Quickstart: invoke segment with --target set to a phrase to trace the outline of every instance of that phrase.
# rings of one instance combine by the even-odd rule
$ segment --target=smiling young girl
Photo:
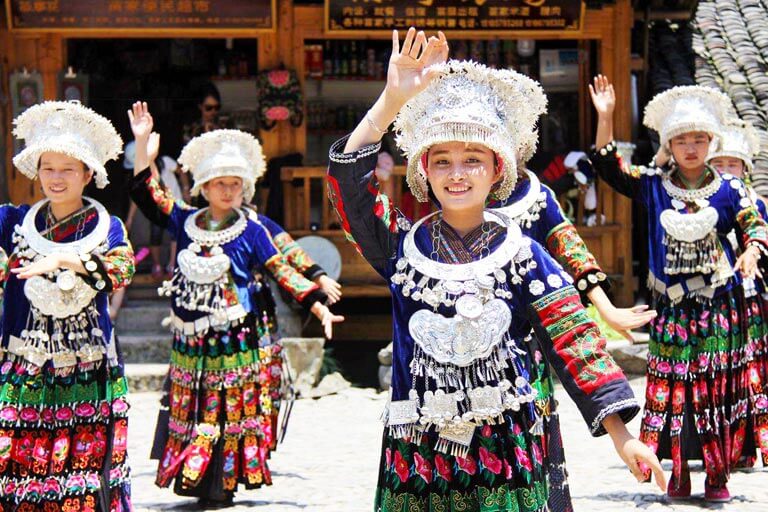
[[[548,367],[535,359],[528,338],[533,327],[544,348],[544,354],[579,407],[593,435],[610,433],[619,454],[639,477],[638,460],[654,466],[661,486],[665,480],[654,454],[628,433],[624,424],[640,410],[624,376],[608,354],[597,326],[587,317],[571,279],[538,243],[521,234],[519,226],[504,215],[484,208],[489,197],[506,200],[517,180],[516,162],[545,102],[537,83],[509,70],[493,70],[472,62],[445,62],[448,50],[444,35],[429,39],[410,28],[401,48],[395,31],[385,90],[350,136],[335,143],[330,152],[329,193],[347,235],[373,267],[389,281],[393,299],[394,340],[392,394],[388,405],[375,510],[390,512],[481,509],[543,511],[547,506],[546,443],[549,432],[538,404],[539,390],[531,386]],[[432,193],[442,209],[412,226],[372,184],[381,137],[394,119],[398,144],[408,158],[407,181],[415,197],[423,201]]]
[[[613,141],[614,90],[606,77],[599,75],[589,89],[599,117],[593,164],[602,178],[619,192],[642,203],[648,212],[649,286],[654,292],[654,303],[659,315],[652,323],[648,360],[646,402],[640,438],[662,458],[671,458],[674,469],[667,493],[672,499],[691,496],[689,460],[702,459],[706,470],[705,497],[708,501],[729,501],[730,495],[726,485],[732,462],[739,458],[743,450],[753,451],[756,440],[747,423],[747,404],[750,398],[750,385],[747,373],[748,327],[741,276],[754,277],[760,255],[768,243],[765,223],[759,216],[742,181],[728,174],[721,175],[705,163],[711,148],[719,148],[722,126],[731,107],[729,98],[719,91],[699,86],[676,87],[656,96],[646,107],[644,125],[659,132],[661,143],[675,159],[663,167],[632,167],[622,160]],[[738,259],[726,235],[736,228],[744,236],[739,242],[742,252]],[[754,418],[765,418],[768,403],[762,403],[761,411],[754,411]]]
[[[127,389],[116,339],[108,313],[108,294],[128,284],[134,272],[134,256],[121,221],[109,215],[101,204],[83,196],[83,188],[93,179],[101,189],[108,183],[104,163],[117,157],[123,144],[109,121],[79,103],[47,102],[29,108],[15,120],[14,134],[25,143],[24,149],[13,158],[17,169],[31,179],[38,179],[45,198],[32,206],[0,206],[0,275],[4,282],[0,373],[0,512],[131,511],[129,473],[126,461],[127,433]]]

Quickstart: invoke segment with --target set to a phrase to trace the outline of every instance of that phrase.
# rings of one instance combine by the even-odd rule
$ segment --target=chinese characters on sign
[[[580,31],[583,8],[581,0],[326,0],[326,30],[333,32],[345,32],[379,30],[406,29],[412,26],[427,30],[454,30],[480,32],[527,31]]]
[[[10,0],[10,16],[12,29],[135,29],[162,28],[191,29],[200,28],[269,30],[275,28],[274,0],[61,0]]]

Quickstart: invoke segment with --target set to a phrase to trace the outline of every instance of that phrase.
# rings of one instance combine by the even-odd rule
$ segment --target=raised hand
[[[154,161],[158,158],[160,145],[160,134],[156,132],[151,132],[148,139],[147,144],[147,155],[150,162]]]
[[[599,116],[612,116],[615,109],[616,100],[613,86],[606,76],[599,74],[593,79],[593,84],[589,84],[589,91],[594,106]]]
[[[423,90],[439,74],[431,66],[445,62],[448,55],[448,46],[447,41],[443,33],[439,32],[438,38],[433,37],[428,40],[423,31],[418,32],[412,27],[408,30],[401,49],[397,29],[392,32],[392,52],[389,62],[385,92],[388,98],[401,105]]]
[[[146,102],[135,102],[130,110],[128,110],[128,115],[134,136],[137,140],[141,139],[147,141],[153,128],[153,119],[150,113]]]
[[[134,159],[134,175],[137,175],[149,166],[150,162],[148,155],[148,144],[154,123],[146,102],[135,102],[132,106],[128,113],[132,131],[136,141],[136,151]],[[159,146],[159,137],[158,139],[158,148]]]
[[[344,151],[350,152],[372,143],[379,141],[403,105],[409,100],[427,87],[432,80],[438,76],[440,72],[433,66],[443,63],[447,60],[449,47],[444,34],[440,31],[437,37],[427,38],[423,31],[417,32],[413,27],[408,30],[401,49],[397,30],[392,31],[392,54],[390,58],[385,89],[347,140]]]

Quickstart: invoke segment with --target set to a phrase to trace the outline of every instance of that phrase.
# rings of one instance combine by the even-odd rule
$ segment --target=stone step
[[[171,335],[169,331],[149,334],[140,334],[118,335],[121,350],[123,355],[123,359],[126,363],[145,364],[150,363],[167,364],[170,358],[171,346],[172,342]]]
[[[168,363],[164,364],[125,364],[125,375],[127,379],[130,393],[134,393],[152,391],[158,392],[163,390],[163,386],[168,369]],[[147,418],[147,421],[154,421],[154,418]]]
[[[163,319],[169,315],[170,309],[168,301],[150,300],[128,300],[120,310],[116,324],[117,333],[128,333],[132,334],[147,333],[167,333],[169,330],[161,325]]]

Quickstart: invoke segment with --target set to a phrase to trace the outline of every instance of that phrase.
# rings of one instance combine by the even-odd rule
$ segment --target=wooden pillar
[[[278,4],[277,21],[277,32],[260,36],[258,47],[258,66],[261,71],[283,66],[300,74],[304,59],[303,43],[294,38],[294,9],[292,0],[281,0]],[[267,159],[296,151],[304,152],[303,143],[299,144],[298,134],[303,128],[295,128],[286,122],[281,122],[270,131],[262,130],[260,136],[264,150]]]
[[[5,51],[4,57],[7,58],[9,73],[26,67],[29,71],[37,71],[41,73],[43,81],[43,100],[57,100],[57,87],[58,73],[64,68],[64,40],[60,34],[46,33],[33,36],[23,36],[11,33],[6,35],[3,41],[9,43],[4,45]],[[12,203],[18,204],[35,202],[42,197],[36,182],[32,181],[14,170],[11,163],[13,143],[9,133],[6,160],[7,164],[6,173],[9,199]],[[10,122],[11,109],[10,104],[6,111],[6,115]]]
[[[616,93],[617,108],[614,116],[614,134],[618,141],[631,141],[632,126],[631,109],[631,29],[633,22],[633,11],[630,0],[617,0],[613,10],[612,24],[604,26],[600,52],[600,71],[611,79]],[[617,223],[621,224],[622,228],[613,239],[613,256],[616,262],[616,272],[622,275],[621,286],[617,286],[614,292],[614,298],[617,305],[627,306],[633,303],[636,286],[632,271],[632,215],[631,200],[615,192],[606,190],[602,197],[611,203],[606,209],[610,208]],[[608,187],[601,182],[600,187]]]

